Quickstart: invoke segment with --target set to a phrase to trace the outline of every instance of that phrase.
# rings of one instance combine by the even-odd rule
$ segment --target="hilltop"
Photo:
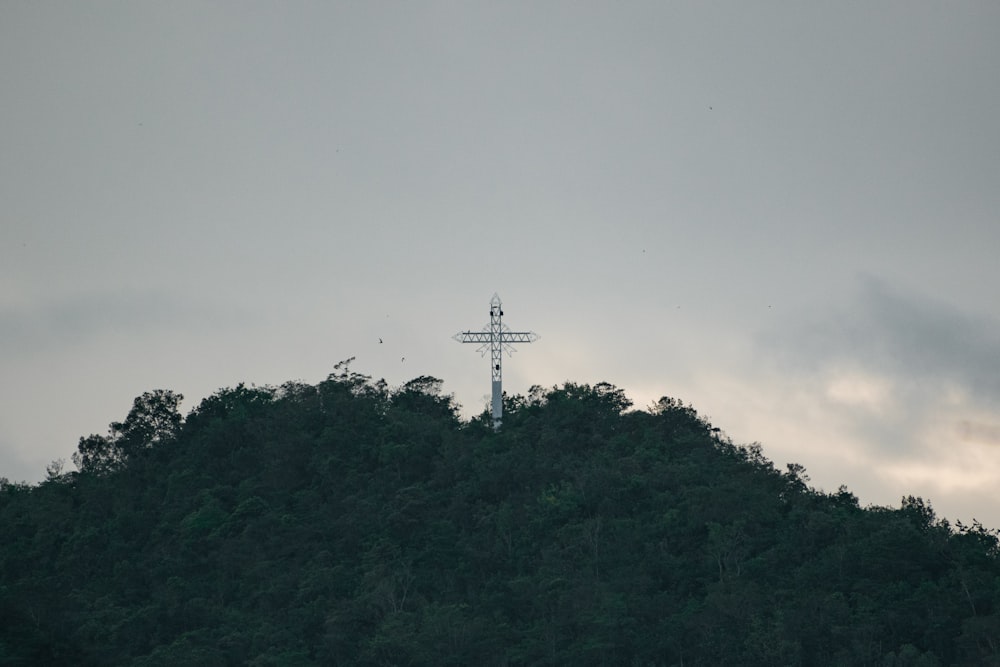
[[[665,397],[645,412],[634,410],[622,391],[610,385],[564,385],[506,399],[504,427],[495,433],[486,414],[465,422],[436,378],[421,377],[395,388],[350,371],[345,362],[322,383],[221,389],[182,417],[177,393],[149,391],[105,434],[80,438],[76,473],[54,469],[37,487],[3,481],[0,493],[0,665],[59,664],[94,665],[995,665],[1000,664],[1000,549],[995,531],[940,520],[922,498],[904,497],[899,507],[863,507],[845,486],[830,494],[810,488],[801,465],[779,470],[753,445],[736,445],[682,401]]]

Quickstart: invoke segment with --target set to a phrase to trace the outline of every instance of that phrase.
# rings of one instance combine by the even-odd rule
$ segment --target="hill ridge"
[[[81,437],[76,472],[53,471],[39,486],[3,483],[0,498],[0,664],[507,665],[548,664],[607,665],[979,665],[1000,663],[1000,554],[996,531],[939,520],[927,501],[910,496],[898,508],[862,507],[845,486],[830,494],[812,489],[801,465],[778,471],[756,445],[735,445],[681,400],[665,397],[645,411],[634,411],[623,391],[607,383],[565,385],[505,398],[503,427],[495,433],[487,413],[464,422],[437,378],[422,376],[396,388],[352,371],[345,361],[322,383],[221,389],[181,418],[178,394],[160,389],[139,396],[123,421],[111,424],[107,435]]]

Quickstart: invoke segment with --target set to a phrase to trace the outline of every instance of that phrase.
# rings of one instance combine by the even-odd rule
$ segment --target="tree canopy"
[[[811,488],[801,465],[778,471],[756,445],[736,445],[682,401],[667,396],[646,410],[634,410],[622,391],[608,383],[533,387],[527,396],[505,397],[505,424],[496,432],[487,413],[465,422],[439,379],[421,376],[396,389],[349,370],[346,361],[318,386],[292,381],[277,387],[223,388],[181,417],[178,394],[163,390],[144,393],[106,435],[81,437],[74,473],[53,467],[40,485],[0,483],[0,665],[314,665],[1000,665],[1000,548],[996,531],[939,519],[927,501],[908,495],[898,507],[862,507],[845,486],[830,494]]]

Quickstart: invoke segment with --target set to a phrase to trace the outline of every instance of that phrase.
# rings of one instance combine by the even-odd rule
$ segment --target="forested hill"
[[[464,422],[435,378],[422,377],[396,389],[351,372],[343,364],[319,386],[290,382],[278,388],[238,387],[219,391],[182,418],[176,393],[145,393],[106,435],[81,438],[77,473],[51,469],[49,479],[35,487],[4,482],[0,495],[0,665],[924,665],[1000,665],[1000,552],[994,531],[940,521],[920,498],[905,498],[899,508],[863,507],[845,487],[832,494],[811,489],[799,465],[780,472],[754,447],[735,446],[685,404],[666,397],[648,411],[632,411],[622,391],[608,385],[567,385],[507,400],[503,428],[494,433],[487,416]]]

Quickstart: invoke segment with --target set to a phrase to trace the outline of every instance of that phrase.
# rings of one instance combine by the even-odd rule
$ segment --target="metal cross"
[[[454,335],[453,339],[462,343],[474,343],[481,344],[479,350],[484,357],[488,347],[491,353],[492,389],[492,416],[494,429],[499,429],[502,418],[502,371],[501,367],[502,353],[505,349],[511,356],[513,352],[512,343],[532,343],[540,338],[533,332],[514,332],[502,323],[502,302],[495,292],[490,302],[490,323],[480,332],[465,331]]]

